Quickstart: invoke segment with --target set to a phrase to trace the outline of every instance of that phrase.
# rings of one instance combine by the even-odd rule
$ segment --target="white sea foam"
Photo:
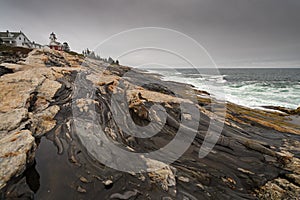
[[[300,106],[300,82],[297,84],[287,84],[287,80],[265,81],[251,80],[235,82],[230,82],[224,79],[228,75],[218,75],[198,74],[186,73],[178,72],[170,70],[149,70],[152,72],[158,73],[163,75],[163,80],[170,81],[174,81],[191,84],[192,85],[199,89],[208,91],[210,93],[214,94],[213,87],[210,83],[214,84],[215,83],[222,86],[224,91],[226,100],[234,103],[248,107],[257,108],[261,108],[261,106],[266,106],[270,105],[275,106],[281,106],[289,108],[296,108]]]

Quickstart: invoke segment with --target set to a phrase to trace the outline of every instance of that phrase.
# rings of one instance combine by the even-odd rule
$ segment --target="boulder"
[[[34,151],[36,146],[34,137],[32,136],[30,131],[26,130],[17,131],[6,136],[0,139],[0,147],[1,145],[0,152],[0,189],[4,187],[9,180],[13,177],[19,176],[21,174],[25,171],[27,165],[33,162],[34,156]]]
[[[32,128],[34,131],[34,136],[36,137],[40,137],[46,133],[47,132],[54,128],[56,124],[56,120],[54,118],[60,109],[59,106],[56,105],[49,107],[43,111],[37,114],[31,116],[33,117],[32,122]]]
[[[15,129],[20,126],[21,122],[25,120],[27,117],[28,112],[27,109],[23,108],[19,108],[21,109],[15,109],[11,111],[4,113],[0,113],[0,131],[10,131]]]
[[[175,187],[176,185],[176,181],[175,177],[176,169],[173,167],[165,164],[159,161],[147,158],[144,158],[149,169],[157,169],[157,170],[149,172],[148,175],[151,181],[161,186],[163,190],[168,191],[169,187]]]

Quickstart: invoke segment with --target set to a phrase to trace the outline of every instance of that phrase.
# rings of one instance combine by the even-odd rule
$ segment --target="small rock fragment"
[[[108,180],[103,181],[103,184],[106,186],[104,187],[108,189],[112,187],[113,183],[113,181],[108,179]]]
[[[185,183],[189,182],[189,178],[181,176],[177,178],[179,179],[178,180],[182,181],[183,182],[187,182]]]
[[[200,183],[199,182],[196,186],[202,189],[203,190],[204,190],[204,186]]]
[[[176,184],[175,173],[176,175],[176,168],[173,167],[165,164],[159,161],[150,159],[148,158],[144,158],[150,170],[151,169],[158,169],[154,171],[148,173],[148,175],[151,181],[158,184],[162,187],[163,190],[168,191],[169,187],[174,187]]]
[[[84,183],[88,183],[88,180],[84,177],[80,177],[80,181]]]
[[[84,187],[78,186],[77,189],[78,192],[81,193],[86,193],[86,189],[82,188]]]
[[[192,116],[189,114],[185,114],[187,113],[183,114],[184,119],[188,120],[192,120]]]
[[[246,174],[249,174],[254,175],[254,173],[248,170],[242,168],[238,168],[238,170]]]

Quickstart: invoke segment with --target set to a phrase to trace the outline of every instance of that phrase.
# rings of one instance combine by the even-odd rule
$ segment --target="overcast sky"
[[[93,49],[98,44],[112,35],[122,31],[134,28],[148,26],[162,27],[177,30],[193,38],[206,48],[218,65],[237,66],[257,65],[274,66],[300,66],[300,0],[294,0],[104,0],[86,0],[82,1],[76,0],[0,0],[0,30],[23,31],[30,39],[43,44],[49,44],[49,35],[53,30],[61,42],[67,41],[72,49],[80,52],[85,48]],[[107,53],[103,48],[100,55],[116,57],[113,50],[119,47],[115,44],[107,48]],[[133,42],[129,40],[121,42],[123,46]],[[143,56],[133,56],[132,59],[144,59]],[[136,39],[145,39],[145,37],[140,37]]]

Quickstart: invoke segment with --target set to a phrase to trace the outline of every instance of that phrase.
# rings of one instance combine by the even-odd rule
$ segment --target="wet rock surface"
[[[13,70],[11,69],[9,69],[3,66],[0,66],[0,76],[5,75],[3,74],[13,73]]]
[[[281,111],[281,112],[289,114],[300,115],[300,107],[299,107],[296,109],[289,109],[284,107],[276,106],[262,106],[265,108],[275,110]]]
[[[14,73],[4,73],[0,78],[0,198],[51,199],[223,199],[299,199],[300,167],[300,126],[295,121],[296,111],[283,113],[246,108],[227,102],[224,127],[219,123],[215,123],[213,130],[221,128],[222,132],[213,149],[205,158],[199,158],[199,150],[205,139],[211,120],[222,115],[222,105],[206,92],[196,91],[189,85],[172,82],[162,82],[159,76],[149,74],[124,66],[117,66],[60,52],[33,50],[24,60],[13,63],[2,63],[1,66],[11,69]],[[142,155],[135,167],[145,166],[158,169],[151,172],[122,172],[109,167],[100,162],[102,158],[122,161],[124,169],[133,164],[108,149],[99,153],[95,149],[104,136],[115,145],[129,152],[142,153],[155,151],[165,146],[174,138],[182,126],[185,133],[196,132],[194,140],[182,156],[170,165],[163,164],[173,156],[155,160]],[[134,129],[134,125],[147,126],[147,130],[157,132],[152,138],[136,137],[131,133],[142,134]],[[193,113],[185,113],[182,104],[193,105],[200,113],[200,120],[195,119]],[[196,130],[189,126],[180,125],[184,119],[188,123],[197,122]],[[92,125],[98,123],[96,135]],[[78,126],[78,120],[85,120],[82,126]],[[154,105],[159,105],[158,109],[150,109]],[[161,110],[166,110],[166,115],[162,114]],[[214,109],[211,102],[215,103]]]

